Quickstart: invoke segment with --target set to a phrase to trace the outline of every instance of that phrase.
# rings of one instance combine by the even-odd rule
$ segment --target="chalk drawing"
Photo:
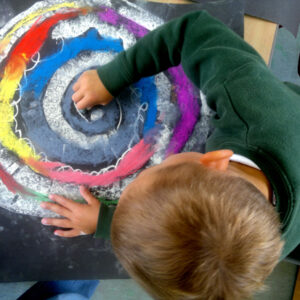
[[[8,22],[0,31],[0,66],[2,75],[0,84],[0,206],[15,212],[46,217],[51,214],[39,208],[40,201],[49,201],[48,195],[55,192],[81,202],[78,186],[84,184],[90,187],[93,193],[103,201],[117,200],[125,186],[143,169],[161,162],[166,156],[183,151],[198,151],[194,136],[206,126],[200,117],[201,105],[200,93],[187,78],[181,66],[175,67],[155,76],[145,78],[124,90],[112,103],[105,107],[96,107],[87,111],[78,111],[71,100],[73,84],[82,72],[89,69],[96,68],[110,61],[120,52],[127,49],[150,31],[163,24],[163,20],[129,1],[65,1],[57,0],[38,2]]]

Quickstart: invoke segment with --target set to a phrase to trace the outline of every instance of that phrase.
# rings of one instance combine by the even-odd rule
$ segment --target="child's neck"
[[[272,202],[272,189],[270,184],[267,178],[264,173],[260,170],[240,163],[234,162],[230,162],[228,167],[228,171],[233,174],[237,176],[239,176],[253,184],[256,188],[260,190],[265,197],[271,202]]]

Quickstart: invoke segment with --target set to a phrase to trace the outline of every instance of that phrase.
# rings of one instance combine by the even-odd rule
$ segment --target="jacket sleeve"
[[[187,76],[200,88],[204,91],[217,84],[225,80],[228,75],[242,65],[254,60],[264,65],[264,62],[256,51],[241,38],[222,23],[214,18],[204,11],[197,11],[171,21],[159,27],[141,39],[132,47],[127,50],[120,53],[114,60],[98,69],[98,73],[104,84],[111,94],[115,96],[125,87],[137,81],[142,77],[151,76],[181,63]]]
[[[99,238],[110,239],[110,229],[112,220],[116,207],[116,205],[109,205],[102,203],[100,208],[98,222],[96,231],[94,235],[95,238]]]

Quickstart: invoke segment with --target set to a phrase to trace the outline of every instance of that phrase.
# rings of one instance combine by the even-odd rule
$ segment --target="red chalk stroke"
[[[0,165],[0,178],[9,191],[15,194],[18,193],[24,194],[27,195],[31,195],[24,187],[14,180],[14,179],[11,175],[7,173],[1,164]]]
[[[9,80],[14,80],[20,77],[25,69],[28,62],[41,48],[48,37],[50,29],[60,21],[68,19],[74,18],[81,14],[84,14],[88,11],[85,9],[80,9],[65,13],[58,13],[40,23],[40,18],[36,21],[21,40],[13,50],[10,55],[7,64],[5,68],[5,74]]]

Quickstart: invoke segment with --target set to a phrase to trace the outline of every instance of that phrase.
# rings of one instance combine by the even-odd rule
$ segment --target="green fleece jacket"
[[[300,242],[300,168],[298,164],[300,160],[300,87],[289,83],[283,83],[273,76],[258,53],[237,35],[219,21],[212,17],[204,11],[197,11],[174,20],[158,28],[137,42],[135,46],[119,54],[113,61],[98,69],[99,76],[111,94],[116,95],[125,87],[137,81],[142,77],[156,74],[181,63],[186,74],[197,87],[206,95],[208,104],[216,113],[211,121],[215,129],[207,141],[206,150],[231,149],[236,153],[247,157],[257,164],[269,179],[277,200],[276,208],[280,215],[282,223],[282,238],[286,241],[282,258],[289,254]],[[113,210],[104,206],[101,215],[105,218],[105,210]]]

